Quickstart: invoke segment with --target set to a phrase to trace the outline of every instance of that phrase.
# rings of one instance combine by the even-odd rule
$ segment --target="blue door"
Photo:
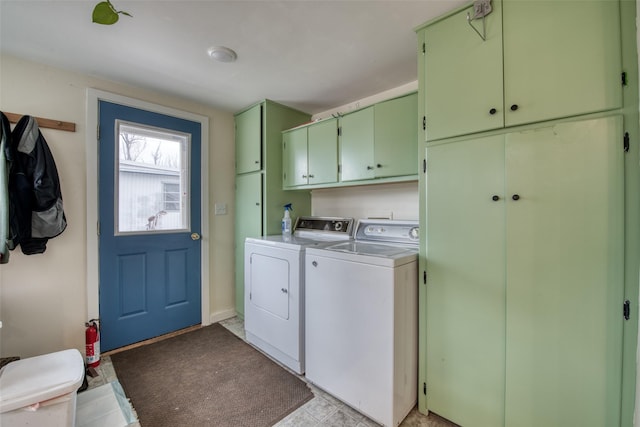
[[[201,129],[200,123],[103,101],[99,101],[99,296],[101,328],[101,349],[107,351],[201,323],[201,247],[200,236],[201,216],[200,159]]]

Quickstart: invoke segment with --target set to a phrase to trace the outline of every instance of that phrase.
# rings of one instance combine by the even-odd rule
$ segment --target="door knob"
[[[519,108],[517,104],[513,104],[512,106],[511,104],[511,108],[510,106],[511,111],[515,111],[519,109],[517,108]]]
[[[493,201],[497,201],[501,199],[500,198],[498,195],[493,195],[492,198]]]
[[[513,200],[516,201],[520,199],[520,196],[518,194],[514,194],[512,197]]]
[[[193,232],[195,233],[191,233],[191,239],[195,241],[200,240],[201,237],[199,233]]]
[[[496,114],[497,110],[495,108],[491,108],[489,111],[489,114],[492,115]]]

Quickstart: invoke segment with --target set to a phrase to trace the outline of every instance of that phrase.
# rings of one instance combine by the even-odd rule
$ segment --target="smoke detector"
[[[208,49],[208,55],[213,59],[220,62],[234,62],[237,58],[236,52],[229,48],[222,46],[215,46]]]

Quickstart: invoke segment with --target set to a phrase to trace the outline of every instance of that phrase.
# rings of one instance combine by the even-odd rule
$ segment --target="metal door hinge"
[[[624,135],[623,142],[624,152],[629,152],[630,146],[630,139],[628,131],[627,133],[626,131]]]
[[[427,282],[427,274],[426,270],[424,271],[423,272],[423,283],[426,284]]]
[[[338,136],[341,136],[342,134],[341,127],[339,127],[338,126],[337,131]]]
[[[629,300],[625,300],[623,306],[623,313],[625,321],[630,319],[630,302]]]
[[[426,159],[423,159],[423,173],[426,173]]]
[[[423,42],[422,47],[422,53],[425,54],[426,52],[426,43]]]
[[[426,397],[427,393],[427,387],[426,382],[423,382],[423,393]]]
[[[423,130],[426,130],[426,116],[423,116],[423,120],[422,127],[423,125]]]
[[[97,236],[100,236],[100,222],[98,221],[96,225],[97,228],[96,229]]]
[[[100,127],[98,124],[96,131],[97,131],[96,135],[98,142],[100,139]]]
[[[621,75],[621,81],[623,86],[626,86],[627,84],[627,76],[626,72],[622,72]]]

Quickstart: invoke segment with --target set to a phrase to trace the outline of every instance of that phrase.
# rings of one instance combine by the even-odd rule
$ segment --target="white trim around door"
[[[201,123],[201,186],[202,190],[201,209],[201,237],[202,241],[201,252],[201,324],[205,326],[211,324],[209,296],[209,249],[208,175],[209,118],[199,115],[95,89],[89,88],[87,92],[86,143],[86,187],[87,285],[87,319],[99,318],[99,277],[98,230],[98,157],[97,134],[99,118],[98,104],[101,100],[176,117]]]

